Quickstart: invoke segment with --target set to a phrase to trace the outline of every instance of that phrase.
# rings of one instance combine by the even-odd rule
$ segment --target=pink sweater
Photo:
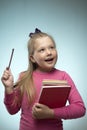
[[[85,115],[86,109],[84,105],[83,101],[74,83],[70,77],[66,72],[55,69],[53,71],[44,73],[45,72],[41,72],[35,71],[33,73],[33,77],[36,88],[37,94],[39,96],[40,91],[43,79],[52,79],[63,80],[67,80],[68,84],[72,87],[71,88],[70,94],[68,99],[69,103],[70,104],[64,107],[60,108],[58,108],[54,109],[55,119],[45,119],[37,120],[32,117],[32,106],[30,106],[28,107],[27,103],[28,103],[26,94],[24,94],[22,103],[20,107],[16,104],[15,105],[11,105],[13,101],[15,95],[18,98],[19,93],[16,91],[15,91],[11,94],[5,94],[5,97],[4,102],[9,113],[11,114],[15,114],[21,109],[20,129],[21,130],[63,130],[63,124],[62,119],[72,119],[79,118]],[[35,102],[37,102],[38,96],[36,100]]]

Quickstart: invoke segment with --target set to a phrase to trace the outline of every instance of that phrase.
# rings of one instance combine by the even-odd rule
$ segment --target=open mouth
[[[49,58],[44,61],[48,62],[52,62],[53,60],[53,58]]]

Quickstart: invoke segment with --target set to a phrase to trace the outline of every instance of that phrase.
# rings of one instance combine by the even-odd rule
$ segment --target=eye
[[[40,52],[44,52],[46,50],[43,48],[38,51]]]
[[[51,48],[52,50],[56,48],[54,46],[50,46],[50,50]]]

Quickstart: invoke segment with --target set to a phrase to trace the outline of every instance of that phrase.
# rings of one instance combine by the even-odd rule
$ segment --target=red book
[[[60,85],[56,86],[58,85],[54,86],[53,85],[49,86],[42,86],[42,87],[39,98],[39,103],[46,105],[51,108],[57,108],[65,106],[70,92],[71,87],[68,85]]]

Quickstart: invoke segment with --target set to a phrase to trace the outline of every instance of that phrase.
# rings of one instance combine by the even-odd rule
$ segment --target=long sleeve
[[[9,94],[6,94],[5,92],[4,103],[7,109],[10,114],[16,114],[20,109],[20,104],[19,106],[18,102],[16,102],[18,99],[20,93],[19,92],[19,91],[14,90],[13,93]],[[16,100],[16,101],[15,102],[15,100]]]
[[[83,101],[81,96],[76,87],[73,81],[67,73],[65,73],[64,78],[64,79],[68,81],[68,83],[71,87],[71,91],[68,99],[69,104],[67,106],[60,108],[54,109],[55,116],[58,118],[63,119],[72,119],[79,118],[85,115],[86,111],[86,109]]]
[[[9,94],[6,94],[5,92],[4,96],[5,94],[4,99],[4,103],[9,113],[13,115],[14,114],[15,114],[19,111],[21,107],[21,103],[18,102],[18,101],[20,97],[20,93],[21,94],[18,88],[14,88],[13,93]],[[21,79],[22,73],[20,73],[18,79],[19,81]]]

